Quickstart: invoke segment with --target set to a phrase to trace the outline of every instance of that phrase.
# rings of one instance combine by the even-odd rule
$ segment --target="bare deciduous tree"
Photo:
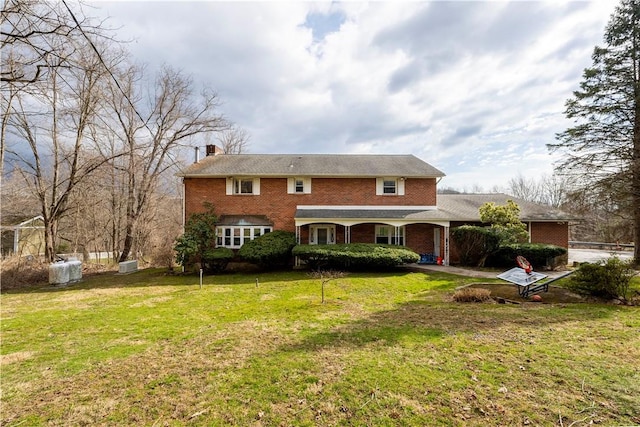
[[[179,72],[165,66],[160,72],[153,87],[153,93],[148,96],[137,95],[135,81],[141,75],[139,70],[131,68],[122,75],[122,88],[128,99],[124,97],[119,89],[112,88],[113,109],[126,154],[124,168],[126,176],[126,219],[124,241],[119,261],[125,261],[131,253],[140,219],[149,206],[150,199],[162,174],[174,166],[177,149],[193,137],[223,130],[229,126],[221,115],[217,113],[218,99],[216,94],[208,90],[203,90],[198,96],[195,92],[193,82]],[[147,111],[143,121],[136,110]],[[146,100],[150,102],[146,105],[141,104]]]
[[[109,77],[103,58],[95,52],[95,46],[87,41],[86,33],[75,31],[79,27],[75,17],[51,5],[39,2],[10,2],[9,6],[17,8],[10,13],[3,9],[3,46],[11,45],[17,58],[33,57],[30,61],[16,62],[20,68],[3,69],[3,94],[8,93],[13,97],[3,113],[6,128],[3,144],[11,158],[11,167],[22,175],[30,191],[38,199],[45,226],[45,257],[51,261],[55,258],[58,229],[62,217],[68,213],[71,195],[78,185],[106,161],[85,149],[87,144],[94,145],[91,128],[100,109],[104,83]],[[27,65],[46,71],[27,78]],[[91,31],[100,31],[100,27],[93,27]],[[25,7],[31,7],[20,16]]]
[[[225,154],[240,154],[245,153],[250,140],[250,136],[246,130],[241,128],[236,125],[234,125],[221,132],[217,136],[217,140],[220,144],[222,149]]]

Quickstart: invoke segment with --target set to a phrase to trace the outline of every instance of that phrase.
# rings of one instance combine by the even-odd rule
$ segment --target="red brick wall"
[[[531,241],[534,243],[544,243],[551,244],[568,248],[569,234],[569,228],[566,222],[559,223],[555,222],[540,222],[536,223],[532,223],[530,232],[531,236]]]
[[[226,178],[185,178],[185,211],[186,217],[195,212],[204,211],[203,202],[211,202],[217,215],[266,215],[274,224],[274,229],[295,231],[294,217],[297,205],[384,205],[431,206],[436,204],[436,179],[406,179],[405,184],[405,196],[376,196],[376,178],[312,178],[312,194],[287,194],[287,178],[260,178],[260,195],[226,195]]]

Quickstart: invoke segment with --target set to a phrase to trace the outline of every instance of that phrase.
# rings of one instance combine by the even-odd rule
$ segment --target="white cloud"
[[[577,2],[470,2],[441,1],[435,2],[256,2],[145,2],[97,3],[98,12],[111,15],[113,25],[122,25],[121,38],[136,38],[130,47],[136,57],[155,66],[164,62],[192,74],[197,82],[216,88],[223,102],[222,111],[251,134],[251,152],[389,153],[412,153],[448,173],[443,183],[454,183],[461,188],[475,183],[487,188],[505,184],[523,168],[519,153],[527,153],[526,171],[550,173],[553,158],[544,147],[568,124],[563,118],[564,101],[579,84],[582,69],[590,64],[590,55],[595,45],[601,43],[604,27],[615,5],[609,1]]]

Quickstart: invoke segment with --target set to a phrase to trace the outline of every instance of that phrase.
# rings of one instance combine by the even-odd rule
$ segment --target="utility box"
[[[133,260],[129,261],[119,262],[119,273],[121,274],[125,274],[135,272],[138,270],[137,260]]]
[[[50,264],[49,271],[49,284],[54,285],[66,285],[69,281],[69,267],[68,263],[64,262],[59,262]]]
[[[69,281],[72,282],[77,282],[81,280],[82,278],[82,262],[76,259],[74,259],[67,262],[69,270]]]

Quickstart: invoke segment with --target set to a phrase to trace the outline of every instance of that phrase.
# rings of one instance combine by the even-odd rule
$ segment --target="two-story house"
[[[487,200],[502,204],[510,197],[503,195],[437,195],[437,183],[445,174],[413,155],[301,155],[259,154],[225,155],[215,146],[207,146],[207,156],[180,172],[184,185],[184,217],[203,210],[206,201],[212,204],[219,219],[217,234],[217,245],[237,249],[244,243],[272,230],[295,231],[298,243],[321,244],[350,243],[379,243],[404,245],[419,253],[430,253],[440,257],[448,264],[450,259],[449,227],[479,221],[478,207]],[[568,223],[565,215],[544,207],[516,200],[521,206],[522,218],[529,226],[533,241],[568,246]]]

